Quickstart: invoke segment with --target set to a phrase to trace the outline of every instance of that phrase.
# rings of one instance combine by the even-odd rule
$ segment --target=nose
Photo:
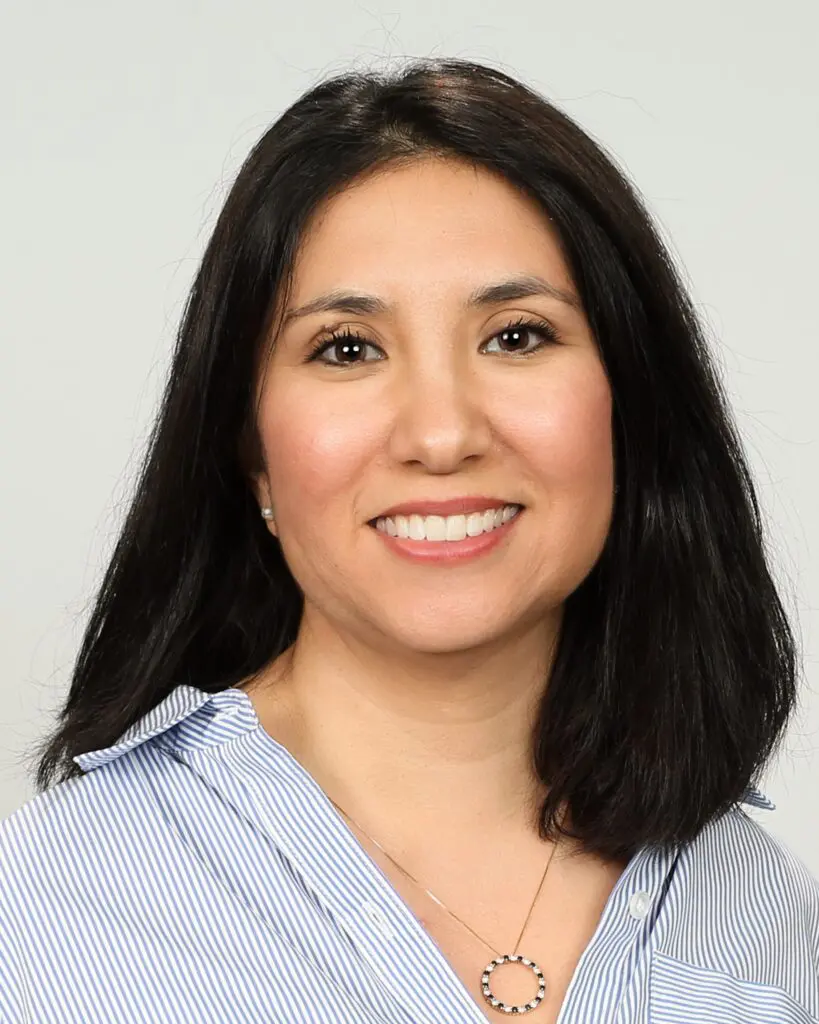
[[[442,474],[455,472],[465,461],[478,459],[491,449],[492,431],[485,385],[478,374],[455,352],[443,353],[440,349],[438,357],[425,363],[402,367],[401,380],[396,382],[390,448],[391,457],[400,463],[421,465],[431,473]]]

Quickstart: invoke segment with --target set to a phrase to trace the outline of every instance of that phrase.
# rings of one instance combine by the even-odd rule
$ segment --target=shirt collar
[[[158,704],[133,724],[111,746],[77,755],[71,759],[84,771],[89,771],[113,761],[144,743],[161,735],[207,706],[215,704],[217,711],[223,708],[229,712],[243,708],[252,713],[253,722],[260,727],[250,699],[245,692],[235,687],[230,687],[214,693],[209,693],[186,684],[180,684]],[[774,810],[776,805],[756,787],[748,786],[744,792],[741,803],[767,810]]]
[[[180,684],[159,703],[134,723],[110,746],[76,755],[71,759],[85,771],[89,771],[113,761],[144,743],[168,731],[180,722],[190,717],[217,696],[185,684]]]

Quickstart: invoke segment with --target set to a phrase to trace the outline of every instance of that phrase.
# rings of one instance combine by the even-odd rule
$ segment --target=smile
[[[394,517],[379,517],[370,524],[393,552],[415,561],[459,561],[487,553],[499,545],[517,522],[523,509],[521,505],[506,505],[501,508],[472,513],[468,515],[442,516],[398,515]]]

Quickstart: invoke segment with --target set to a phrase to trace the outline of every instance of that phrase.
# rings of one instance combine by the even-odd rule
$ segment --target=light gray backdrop
[[[296,4],[264,0],[142,0],[138,3],[83,0],[0,0],[0,441],[3,450],[0,514],[0,818],[34,793],[21,760],[49,725],[68,678],[92,594],[111,546],[161,387],[186,289],[231,179],[253,142],[282,109],[319,78],[352,64],[382,64],[385,59],[438,54],[483,60],[516,73],[557,102],[615,154],[643,191],[686,273],[711,333],[760,487],[776,569],[803,648],[802,709],[764,786],[778,810],[751,812],[819,873],[819,700],[816,663],[819,592],[819,419],[817,412],[819,227],[819,7],[814,0],[688,0],[683,5],[657,0],[395,0],[304,0]]]

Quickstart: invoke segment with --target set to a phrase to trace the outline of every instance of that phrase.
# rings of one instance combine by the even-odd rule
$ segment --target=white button
[[[380,907],[372,901],[366,901],[362,904],[362,908],[369,922],[373,925],[383,938],[388,940],[394,938],[394,933],[390,927]]]
[[[645,891],[641,891],[633,894],[630,899],[628,907],[630,915],[636,919],[641,920],[645,918],[649,912],[653,901],[651,894]]]

